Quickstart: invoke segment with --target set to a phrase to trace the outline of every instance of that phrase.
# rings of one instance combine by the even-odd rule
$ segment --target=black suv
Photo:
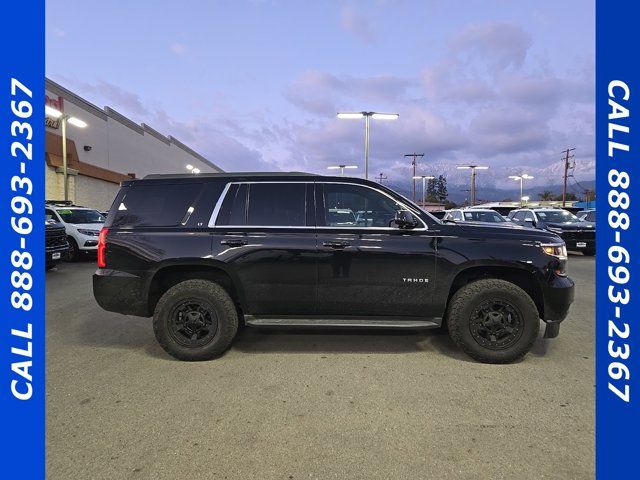
[[[523,208],[509,212],[509,218],[515,223],[524,226],[533,227],[550,231],[560,236],[565,242],[568,250],[580,251],[587,256],[594,256],[596,251],[596,246],[595,223],[582,220],[568,211],[558,208]]]
[[[45,220],[45,270],[49,270],[55,267],[60,262],[68,258],[69,246],[64,226],[61,224],[49,219]]]
[[[366,180],[295,173],[281,174],[154,175],[123,183],[99,235],[98,268],[92,279],[95,298],[103,309],[120,313],[153,318],[154,332],[161,346],[174,357],[185,360],[205,360],[221,355],[231,344],[240,322],[253,327],[437,328],[446,323],[453,341],[472,357],[484,362],[507,363],[524,356],[537,338],[540,318],[547,322],[545,337],[555,337],[574,297],[574,284],[565,274],[567,258],[564,242],[555,234],[539,230],[442,223],[390,189]]]

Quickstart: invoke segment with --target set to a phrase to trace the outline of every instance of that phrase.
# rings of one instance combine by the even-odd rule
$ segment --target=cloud
[[[182,56],[186,54],[188,50],[187,46],[181,43],[174,43],[169,46],[169,50],[174,54],[178,56]]]
[[[357,10],[352,6],[346,6],[342,8],[340,16],[340,25],[343,30],[353,35],[362,41],[369,43],[376,42],[376,37],[375,32],[368,17],[367,17]]]
[[[360,104],[381,105],[391,104],[404,98],[414,82],[408,79],[390,75],[379,75],[368,77],[338,76],[317,70],[307,70],[289,84],[284,91],[285,98],[298,107],[308,112],[325,116],[334,116],[338,110],[362,110]]]
[[[450,41],[450,46],[453,52],[466,56],[470,59],[478,59],[492,68],[498,70],[503,70],[510,67],[519,68],[523,66],[529,49],[532,45],[532,36],[517,25],[498,22],[491,22],[483,24],[472,25],[464,29]]]

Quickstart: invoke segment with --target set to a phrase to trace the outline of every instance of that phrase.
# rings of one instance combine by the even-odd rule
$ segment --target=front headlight
[[[545,254],[556,257],[561,260],[567,260],[567,251],[565,243],[558,244],[557,242],[553,244],[542,244],[540,245]]]
[[[83,235],[89,236],[93,236],[97,237],[99,235],[99,231],[95,230],[82,229],[78,229],[78,232]]]

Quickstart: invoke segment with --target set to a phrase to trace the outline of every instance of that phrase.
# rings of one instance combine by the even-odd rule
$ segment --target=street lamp
[[[509,176],[510,179],[519,180],[520,182],[520,195],[521,201],[524,197],[523,196],[523,180],[528,179],[533,179],[534,177],[529,175],[525,173],[526,174],[519,175],[515,175]]]
[[[463,166],[458,166],[457,169],[471,169],[471,187],[470,192],[471,202],[471,206],[475,206],[476,196],[475,180],[476,178],[476,170],[480,169],[481,170],[485,170],[489,168],[488,166],[468,165]]]
[[[423,192],[422,199],[422,205],[424,208],[424,206],[426,202],[426,181],[432,179],[436,178],[432,176],[420,175],[422,176],[413,176],[413,180],[422,179],[422,187]]]
[[[365,157],[365,179],[368,179],[369,146],[370,126],[370,119],[372,118],[376,120],[395,120],[399,118],[399,114],[395,113],[363,112],[340,112],[337,114],[337,118],[344,119],[356,119],[365,118],[365,135],[364,139]]]
[[[64,201],[68,201],[68,173],[67,150],[66,125],[68,123],[79,128],[83,128],[87,127],[87,123],[75,117],[65,114],[62,112],[49,106],[45,106],[45,115],[55,118],[59,118],[61,122],[62,150],[63,166]]]
[[[344,176],[344,170],[347,169],[357,169],[357,166],[353,165],[338,165],[334,166],[331,166],[327,167],[327,169],[332,170],[336,169],[340,169],[340,176]]]

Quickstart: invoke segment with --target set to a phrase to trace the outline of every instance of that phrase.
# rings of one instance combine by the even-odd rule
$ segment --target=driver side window
[[[358,228],[393,227],[396,212],[402,209],[400,205],[390,198],[372,189],[358,185],[342,184],[324,184],[324,215],[325,225],[331,227]]]

